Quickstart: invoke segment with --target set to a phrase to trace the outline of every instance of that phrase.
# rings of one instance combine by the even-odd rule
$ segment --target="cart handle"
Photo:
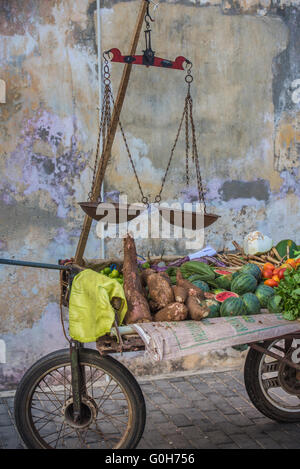
[[[0,264],[10,265],[23,266],[38,268],[42,268],[56,270],[70,270],[71,266],[72,265],[62,265],[54,264],[40,263],[25,261],[20,261],[12,259],[6,259],[0,258]]]

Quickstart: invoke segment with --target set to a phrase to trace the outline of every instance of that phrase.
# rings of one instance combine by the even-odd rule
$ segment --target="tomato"
[[[273,275],[272,278],[274,280],[278,283],[280,280],[278,275]]]
[[[279,268],[275,268],[273,271],[273,275],[278,275],[278,274],[281,269],[281,267],[277,267]]]
[[[273,275],[273,270],[264,270],[262,274],[262,277],[266,279],[271,279]]]
[[[278,286],[278,282],[277,282],[273,279],[267,279],[264,283],[264,284],[273,288],[273,287],[277,287]]]
[[[275,266],[269,262],[267,263],[265,263],[263,267],[264,270],[274,270],[275,268]]]
[[[286,264],[292,265],[291,266],[295,269],[296,267],[296,263],[294,259],[287,259]]]
[[[278,276],[280,280],[284,278],[284,273],[286,269],[287,268],[281,268],[281,269],[278,274]]]

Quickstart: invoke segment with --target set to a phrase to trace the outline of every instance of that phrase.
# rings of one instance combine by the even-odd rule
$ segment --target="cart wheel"
[[[72,419],[73,401],[71,387],[71,363],[69,350],[58,350],[42,358],[33,365],[26,373],[19,384],[15,398],[15,421],[21,437],[28,448],[62,449],[81,448],[95,448],[99,449],[114,448],[135,448],[143,433],[146,414],[144,398],[138,383],[129,371],[121,364],[110,356],[102,358],[96,350],[82,348],[79,352],[80,363],[85,374],[86,391],[82,398],[82,417],[79,424]]]
[[[244,373],[245,386],[250,399],[256,408],[262,413],[268,417],[279,422],[291,423],[300,421],[300,374],[296,369],[277,359],[271,357],[262,352],[250,348],[245,362]],[[282,357],[291,358],[291,354],[296,349],[292,347],[293,338],[287,338],[264,342],[262,346]]]

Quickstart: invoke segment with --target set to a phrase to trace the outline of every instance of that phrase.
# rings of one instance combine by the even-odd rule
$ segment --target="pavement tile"
[[[4,426],[8,426],[12,425],[12,419],[8,412],[7,410],[7,412],[0,415],[0,427]]]
[[[217,445],[220,444],[232,443],[232,440],[228,435],[224,434],[224,432],[217,430],[213,430],[215,431],[207,432],[206,435],[210,441]]]
[[[192,419],[193,423],[198,425],[201,429],[206,436],[207,432],[214,431],[216,428],[216,423],[214,423],[205,418],[196,418],[196,417]]]
[[[191,404],[193,408],[196,408],[204,412],[207,411],[215,410],[216,408],[216,407],[215,403],[206,398],[203,398],[203,400],[196,401],[192,401]]]
[[[171,419],[176,426],[179,427],[183,427],[192,426],[192,422],[186,415],[182,414],[175,414],[171,416]]]
[[[236,414],[232,415],[228,415],[228,419],[233,423],[236,425],[241,426],[245,426],[254,425],[252,421],[247,417],[244,415],[239,414]]]
[[[214,427],[218,428],[226,434],[230,436],[230,435],[235,434],[240,434],[241,430],[241,428],[237,426],[230,422],[223,422],[218,424]]]
[[[190,440],[190,443],[194,449],[217,449],[217,445],[207,438],[195,438]]]
[[[241,409],[249,406],[249,403],[244,399],[239,396],[236,395],[232,397],[227,397],[226,400],[234,407],[238,409]]]
[[[232,440],[242,449],[261,449],[262,447],[254,440],[249,436],[244,434],[234,434],[232,435],[231,436]]]
[[[217,409],[222,412],[222,413],[226,415],[235,414],[239,414],[239,411],[233,407],[227,402],[223,401],[224,402],[217,402],[216,405]]]
[[[159,430],[162,435],[170,435],[175,434],[179,432],[179,433],[181,432],[181,428],[178,428],[173,422],[167,421],[169,422],[160,423],[159,426]],[[184,427],[187,429],[190,427]],[[194,428],[193,426],[192,428]]]
[[[178,398],[172,399],[172,403],[173,403],[180,409],[185,409],[190,408],[192,404],[191,401],[188,400],[183,398],[181,399],[177,397]]]
[[[10,426],[2,426],[0,430],[1,432],[1,441],[4,449],[21,449],[22,445],[19,437],[13,425],[8,425]]]
[[[219,445],[219,449],[224,449],[222,450],[231,449],[240,449],[238,445],[234,443],[227,443]]]
[[[172,448],[181,449],[188,449],[193,448],[193,445],[186,439],[184,435],[180,434],[174,434],[167,438],[167,439]]]
[[[166,415],[161,412],[162,411],[156,410],[158,411],[152,411],[147,418],[147,420],[152,421],[154,424],[159,423],[164,423],[169,420],[168,419]]]
[[[213,423],[217,423],[226,422],[228,421],[224,415],[220,412],[216,410],[217,411],[207,411],[205,412],[205,416]]]
[[[257,438],[257,442],[261,445],[263,449],[283,449],[283,445],[282,447],[281,445],[270,438],[266,436],[265,437],[261,437]]]

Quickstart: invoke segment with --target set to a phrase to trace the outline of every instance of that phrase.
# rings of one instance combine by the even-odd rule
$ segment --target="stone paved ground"
[[[279,424],[265,417],[250,404],[243,383],[243,376],[241,371],[229,371],[194,375],[182,377],[175,377],[140,382],[146,399],[147,409],[147,422],[145,431],[138,448],[161,449],[231,449],[263,449],[277,449],[300,448],[300,424]],[[13,421],[13,397],[2,397],[0,399],[0,448],[22,448],[22,444],[15,429]]]

